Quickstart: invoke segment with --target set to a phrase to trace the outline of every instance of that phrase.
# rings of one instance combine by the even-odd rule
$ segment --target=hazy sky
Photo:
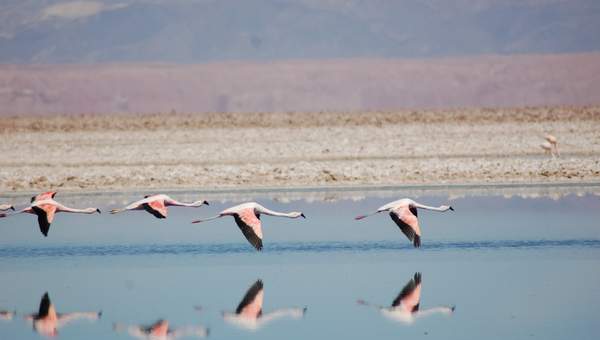
[[[600,2],[593,0],[473,0],[388,0],[370,1],[348,0],[170,0],[68,1],[6,0],[0,4],[0,62],[21,63],[152,61],[181,62],[196,62],[220,60],[263,60],[299,58],[388,57],[429,57],[489,54],[579,52],[600,50]]]

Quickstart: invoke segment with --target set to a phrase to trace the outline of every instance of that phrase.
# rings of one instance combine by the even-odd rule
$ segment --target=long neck
[[[61,206],[59,210],[59,211],[64,212],[73,213],[77,213],[92,214],[96,212],[97,211],[96,208],[89,208],[81,209],[71,208],[63,206]]]
[[[205,201],[199,200],[201,201],[197,201],[190,203],[181,202],[171,199],[165,202],[165,203],[171,206],[175,206],[192,207],[197,207],[201,206],[205,204]]]
[[[293,218],[298,217],[292,214],[294,213],[285,213],[273,211],[261,206],[257,208],[257,211],[261,214],[269,215],[274,216],[282,217]]]
[[[418,208],[435,211],[438,211],[443,212],[448,210],[450,208],[441,206],[439,207],[435,207],[423,205],[415,202],[414,201],[413,205]]]

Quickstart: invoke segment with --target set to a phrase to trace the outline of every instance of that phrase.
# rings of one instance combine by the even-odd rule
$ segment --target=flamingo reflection
[[[61,328],[70,322],[76,320],[81,319],[96,320],[100,318],[103,312],[87,312],[61,313],[57,313],[55,308],[51,301],[47,292],[43,296],[41,300],[38,313],[25,316],[25,319],[32,322],[33,328],[35,330],[39,333],[45,336],[54,336],[58,335],[58,329]]]
[[[418,318],[424,317],[435,314],[451,315],[455,311],[455,306],[440,306],[427,309],[420,309],[421,282],[422,278],[420,273],[415,273],[413,278],[407,283],[389,307],[371,304],[363,300],[358,300],[357,303],[361,305],[376,307],[382,315],[392,320],[406,324],[411,324]]]
[[[277,309],[267,313],[263,313],[263,306],[264,290],[262,280],[257,280],[247,291],[238,306],[235,312],[223,312],[223,319],[227,322],[246,330],[254,331],[259,329],[271,322],[280,318],[289,317],[295,319],[301,318],[305,315],[307,308],[298,308],[294,307]]]
[[[13,319],[16,314],[16,311],[14,311],[0,310],[0,320],[2,320],[9,321]]]
[[[119,324],[114,324],[113,329],[118,332],[126,331],[131,337],[148,340],[172,340],[181,337],[198,337],[200,338],[208,336],[210,330],[201,326],[190,326],[173,329],[169,327],[169,321],[161,319],[150,325],[131,325],[127,326]]]

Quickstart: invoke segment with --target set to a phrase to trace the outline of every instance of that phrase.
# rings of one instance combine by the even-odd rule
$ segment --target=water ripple
[[[119,245],[42,247],[16,246],[0,247],[0,258],[62,257],[91,256],[127,256],[150,255],[207,255],[256,253],[249,245],[242,243],[235,244],[181,244],[159,245],[154,244],[144,245]],[[421,249],[428,251],[463,250],[531,249],[550,248],[600,248],[600,239],[574,239],[572,240],[510,240],[488,241],[452,242],[435,242],[424,244]],[[300,253],[353,252],[412,250],[412,245],[404,243],[389,241],[370,241],[368,242],[305,242],[271,243],[262,252],[269,253]]]

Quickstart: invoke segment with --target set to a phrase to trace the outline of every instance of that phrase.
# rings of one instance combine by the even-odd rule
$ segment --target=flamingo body
[[[56,310],[49,297],[48,293],[46,292],[41,299],[39,309],[37,314],[31,314],[25,317],[25,319],[33,323],[33,328],[39,333],[46,336],[58,336],[58,329],[62,327],[71,321],[84,318],[91,320],[96,320],[100,318],[102,314],[101,312],[81,312],[60,314],[56,312]]]
[[[192,223],[198,223],[226,216],[233,216],[237,225],[248,242],[258,251],[262,250],[263,246],[263,237],[262,226],[260,218],[260,214],[291,218],[306,217],[302,212],[297,212],[283,213],[270,210],[255,202],[247,202],[221,211],[218,215],[205,219],[192,221]]]
[[[40,232],[46,237],[47,237],[51,225],[54,219],[56,213],[61,212],[92,214],[101,211],[97,208],[91,208],[77,209],[68,207],[54,200],[55,192],[48,192],[37,195],[31,198],[31,202],[30,206],[14,213],[9,215],[0,214],[0,217],[5,217],[17,214],[26,213],[37,215]]]
[[[421,294],[421,289],[422,279],[421,274],[417,272],[406,284],[393,301],[390,307],[379,306],[375,306],[383,316],[391,320],[407,324],[412,324],[417,318],[437,313],[446,314],[446,315],[450,314],[455,310],[455,306],[443,306],[435,307],[424,310],[420,310]],[[374,306],[363,300],[358,300],[356,303],[367,306]]]
[[[168,206],[198,207],[205,205],[209,205],[208,201],[203,200],[190,203],[179,202],[164,194],[156,194],[154,195],[147,195],[142,199],[134,202],[121,209],[114,209],[110,211],[111,214],[115,214],[121,212],[129,210],[144,210],[156,217],[156,218],[163,219],[168,216]]]
[[[223,312],[223,317],[225,321],[241,328],[252,331],[258,330],[268,323],[274,320],[285,317],[298,318],[303,317],[307,308],[285,308],[277,309],[267,313],[263,313],[264,289],[262,280],[257,280],[247,291],[237,307],[235,313],[227,312]]]
[[[356,216],[354,220],[360,220],[375,214],[387,211],[392,219],[400,229],[412,243],[414,247],[421,247],[421,232],[418,219],[418,208],[436,211],[440,211],[455,210],[450,206],[433,207],[420,204],[411,199],[405,198],[385,204],[379,208],[374,212],[369,214]]]

